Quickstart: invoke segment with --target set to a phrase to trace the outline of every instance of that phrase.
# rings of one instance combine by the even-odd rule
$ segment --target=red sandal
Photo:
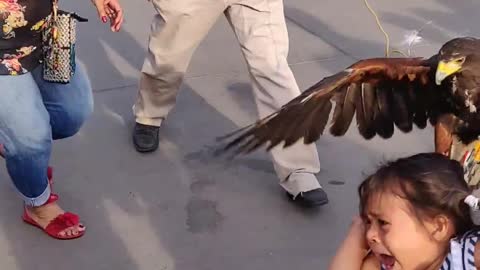
[[[49,181],[50,184],[53,184],[53,168],[49,166],[48,165],[47,172],[47,177]]]
[[[50,236],[56,239],[64,240],[68,240],[78,238],[84,235],[86,229],[79,231],[77,235],[60,235],[61,232],[68,228],[76,226],[80,224],[78,215],[68,212],[59,215],[52,220],[50,222],[44,229],[28,215],[28,214],[25,208],[24,212],[22,217],[23,221],[40,229]],[[45,204],[56,202],[59,198],[58,195],[52,193],[48,200]]]
[[[53,168],[49,166],[48,165],[47,172],[47,176],[48,182],[50,186],[51,193],[53,193]]]

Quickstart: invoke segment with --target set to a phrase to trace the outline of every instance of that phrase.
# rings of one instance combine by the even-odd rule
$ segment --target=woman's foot
[[[23,218],[25,222],[43,229],[46,233],[55,238],[62,239],[71,239],[81,237],[85,232],[85,226],[81,223],[80,223],[77,215],[64,211],[56,202],[57,196],[52,194],[49,201],[45,205],[38,207],[25,207],[24,215]]]
[[[63,211],[56,202],[58,198],[57,194],[52,194],[45,205],[38,207],[25,207],[24,211],[23,220],[30,224],[40,228],[53,237],[63,239],[71,239],[79,237],[83,235],[85,231],[85,226],[78,221],[78,217],[74,214]],[[47,177],[51,187],[53,183],[53,169],[48,166],[47,173]],[[0,144],[0,156],[4,158],[5,156],[5,150],[3,144]]]

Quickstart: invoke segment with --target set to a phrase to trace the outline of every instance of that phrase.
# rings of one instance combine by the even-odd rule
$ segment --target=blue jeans
[[[50,196],[50,188],[47,177],[47,169],[51,155],[52,141],[72,136],[77,133],[85,120],[93,110],[93,100],[91,87],[85,72],[78,64],[76,72],[69,84],[62,84],[50,83],[43,80],[41,65],[29,73],[17,76],[0,76],[0,143],[4,145],[7,170],[15,186],[21,194],[26,204],[30,206],[39,206],[44,204]]]

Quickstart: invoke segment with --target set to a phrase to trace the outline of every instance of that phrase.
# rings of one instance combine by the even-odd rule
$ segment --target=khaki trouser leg
[[[154,17],[151,27],[151,33],[149,39],[147,55],[143,65],[139,86],[138,97],[133,108],[137,123],[159,126],[174,106],[176,101],[177,94],[192,56],[199,43],[202,41],[225,8],[223,0],[177,0],[173,1],[163,0],[152,0],[153,5],[159,14]]]
[[[253,83],[255,98],[260,117],[264,117],[277,110],[283,105],[301,93],[287,61],[288,47],[288,36],[284,14],[282,0],[240,0],[229,6],[225,13],[241,45],[243,54],[246,60]],[[276,172],[280,179],[281,186],[294,195],[321,187],[313,173],[320,172],[320,162],[315,144],[305,145],[300,141],[291,147],[284,149],[276,147],[271,152]],[[292,172],[304,172],[293,174],[289,177]]]

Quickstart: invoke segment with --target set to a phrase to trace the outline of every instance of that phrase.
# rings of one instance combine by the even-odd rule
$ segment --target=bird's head
[[[480,41],[473,38],[467,37],[465,38],[459,38],[453,39],[443,45],[438,55],[438,64],[436,72],[435,81],[437,85],[441,84],[443,80],[451,75],[459,73],[464,70],[469,68],[471,64],[478,61],[471,61],[475,58],[480,58]]]

